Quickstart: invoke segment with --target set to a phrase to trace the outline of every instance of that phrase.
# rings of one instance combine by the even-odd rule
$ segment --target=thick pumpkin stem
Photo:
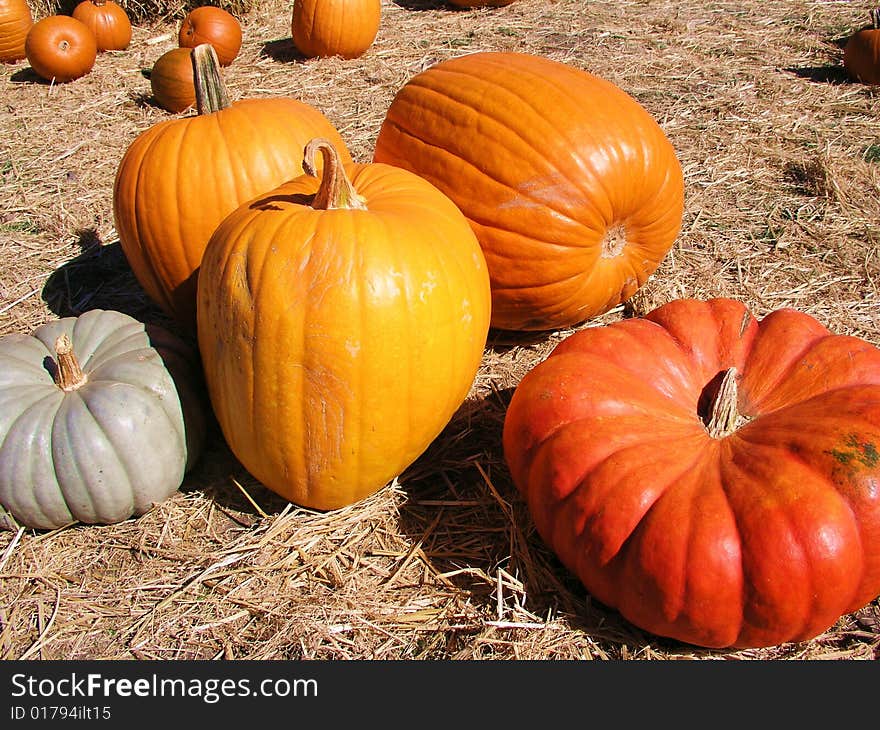
[[[712,438],[723,438],[734,432],[740,424],[741,418],[737,408],[738,392],[736,381],[737,372],[736,368],[730,368],[725,373],[710,410],[710,418],[706,428]]]
[[[324,138],[314,138],[306,146],[304,152],[303,168],[308,175],[319,177],[316,165],[316,157],[319,152],[322,156],[324,165],[318,190],[311,205],[316,209],[322,210],[337,209],[366,209],[365,199],[359,195],[345,173],[341,159],[337,151],[330,141]]]
[[[194,48],[191,55],[197,112],[199,115],[208,114],[220,111],[232,105],[220,72],[220,64],[215,50],[210,43],[203,43]]]
[[[74,352],[69,336],[65,333],[59,336],[54,343],[57,365],[56,384],[65,391],[74,391],[86,383],[88,379],[83,372]]]
[[[871,23],[873,29],[880,29],[880,8],[875,8],[870,11],[870,15]]]

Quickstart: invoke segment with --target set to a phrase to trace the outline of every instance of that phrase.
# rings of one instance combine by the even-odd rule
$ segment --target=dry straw
[[[484,659],[877,658],[880,637],[876,602],[809,643],[751,651],[704,651],[646,635],[593,601],[539,540],[504,466],[499,440],[506,404],[517,381],[571,331],[530,335],[492,335],[468,401],[425,455],[400,478],[361,504],[325,515],[287,505],[252,480],[228,453],[219,435],[179,493],[142,518],[111,526],[73,526],[47,534],[24,531],[0,533],[0,658],[330,658]],[[237,61],[224,72],[232,96],[291,95],[319,107],[336,125],[359,161],[368,161],[381,120],[395,92],[413,74],[441,59],[476,50],[516,50],[545,55],[607,77],[637,98],[660,121],[679,153],[686,179],[686,210],[680,238],[662,266],[632,302],[582,326],[596,325],[643,312],[676,297],[730,296],[744,300],[758,316],[780,306],[797,306],[835,330],[880,344],[880,102],[877,89],[847,82],[841,64],[843,38],[867,19],[859,3],[750,0],[744,2],[520,0],[504,8],[460,11],[430,0],[386,0],[376,43],[361,60],[301,59],[290,43],[289,3],[241,4],[245,43]],[[47,319],[103,306],[164,323],[140,290],[118,248],[111,213],[112,180],[123,151],[136,134],[169,115],[150,103],[146,69],[173,44],[183,5],[139,4],[126,5],[139,18],[129,50],[102,54],[89,76],[61,87],[42,83],[23,62],[0,68],[0,333],[30,330]]]

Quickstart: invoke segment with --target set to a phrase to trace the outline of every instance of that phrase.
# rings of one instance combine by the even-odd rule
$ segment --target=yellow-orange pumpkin
[[[116,173],[113,196],[114,219],[121,246],[134,273],[146,293],[186,330],[195,331],[196,283],[204,247],[219,222],[244,201],[283,182],[300,168],[304,145],[317,134],[332,139],[346,160],[351,160],[346,145],[328,119],[317,108],[289,97],[253,98],[230,102],[221,78],[215,52],[209,43],[193,48],[197,69],[195,76],[198,114],[162,121],[138,135],[125,152]]]
[[[317,509],[332,509],[351,504],[380,489],[415,460],[447,424],[468,394],[480,363],[490,322],[490,289],[484,258],[471,228],[455,205],[434,187],[412,173],[385,164],[342,165],[328,141],[316,140],[306,148],[306,167],[313,171],[316,152],[325,156],[323,175],[302,175],[242,205],[220,224],[205,250],[198,286],[198,340],[211,402],[229,446],[245,467],[263,484],[294,503]]]
[[[578,68],[543,57],[513,52],[480,52],[440,62],[411,78],[393,99],[376,141],[374,160],[401,166],[425,177],[453,199],[471,223],[486,255],[493,286],[493,325],[503,329],[540,330],[572,325],[604,312],[629,298],[647,279],[672,247],[680,228],[683,211],[683,175],[674,148],[656,121],[635,99],[615,85]]]

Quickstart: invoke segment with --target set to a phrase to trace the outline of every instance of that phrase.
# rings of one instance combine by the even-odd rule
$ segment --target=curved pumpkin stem
[[[191,54],[197,111],[199,115],[214,113],[231,106],[231,102],[220,72],[220,64],[215,50],[209,42],[195,46]]]
[[[54,345],[58,369],[56,377],[56,384],[65,391],[74,391],[86,383],[88,378],[83,372],[74,352],[69,336],[65,333],[56,338]]]
[[[741,416],[737,408],[738,392],[736,380],[737,372],[736,368],[729,368],[724,374],[723,378],[710,410],[710,419],[706,426],[710,436],[718,439],[726,437],[735,431],[741,423]]]
[[[365,199],[359,195],[345,173],[341,159],[337,151],[330,141],[324,138],[314,138],[306,146],[304,152],[303,168],[307,174],[317,178],[316,156],[320,152],[323,158],[324,165],[318,190],[311,205],[316,209],[324,210],[335,209],[366,209]]]

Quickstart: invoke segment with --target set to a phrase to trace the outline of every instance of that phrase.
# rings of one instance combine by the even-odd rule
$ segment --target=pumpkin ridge
[[[659,491],[656,497],[639,518],[633,530],[620,548],[624,563],[640,561],[641,555],[637,549],[629,549],[634,534],[643,526],[645,518],[667,494],[671,499],[686,489],[695,495],[718,486],[709,487],[699,484],[699,477],[691,477],[691,483],[687,484],[688,476],[702,472],[697,466],[700,462],[704,462],[707,469],[713,460],[712,455],[717,455],[717,450],[699,452],[691,463],[679,470],[679,475],[668,483],[667,487]],[[674,624],[685,614],[688,603],[688,571],[689,559],[695,552],[694,547],[695,536],[692,517],[692,513],[689,509],[686,514],[689,519],[687,525],[678,525],[685,536],[681,542],[684,547],[684,552],[680,565],[676,582],[681,590],[673,596],[663,591],[663,600],[660,605],[664,619],[670,624]]]
[[[119,437],[114,429],[108,429],[104,420],[97,415],[96,402],[104,402],[106,390],[90,389],[86,391],[79,391],[83,408],[91,417],[104,439],[111,447],[109,451],[127,477],[128,494],[132,508],[132,514],[139,515],[149,508],[151,502],[138,504],[138,492],[149,491],[141,478],[141,464],[124,457],[129,453],[125,448],[124,437]],[[171,397],[161,399],[161,405],[156,405],[156,401],[139,399],[141,403],[150,403],[149,418],[152,426],[161,413],[167,423],[167,430],[176,434],[183,440],[185,436],[185,426],[183,421],[182,404]],[[180,466],[179,473],[174,479],[168,479],[165,491],[168,497],[177,490],[185,474],[186,454],[181,451],[179,462]],[[136,393],[156,393],[155,390],[137,384],[117,381],[114,387],[115,390],[128,389]],[[119,485],[107,482],[107,490],[114,493],[118,492]],[[167,379],[171,392],[176,396],[177,390],[168,374]],[[89,492],[93,492],[91,481]]]
[[[137,244],[132,252],[137,258],[138,271],[149,276],[148,286],[142,286],[149,296],[154,297],[166,313],[174,312],[173,302],[165,284],[170,278],[170,272],[164,258],[159,253],[154,254],[144,244],[145,239],[155,239],[154,220],[152,211],[140,205],[133,210],[129,210],[124,218],[134,218],[134,230],[144,232],[131,237]],[[169,120],[147,130],[146,136],[136,138],[123,159],[123,164],[131,152],[137,159],[137,173],[135,177],[133,194],[126,196],[114,195],[114,199],[131,200],[140,200],[144,195],[143,188],[152,187],[148,182],[151,172],[145,162],[154,156],[154,149],[168,145],[168,137],[179,137],[180,128],[176,120]],[[168,184],[177,184],[169,180]]]
[[[120,327],[112,333],[112,337],[108,337],[106,330],[99,331],[91,343],[81,330],[75,326],[72,338],[79,344],[77,356],[84,371],[90,374],[92,370],[99,368],[121,356],[127,355],[133,344],[137,344],[139,350],[149,349],[149,345],[145,345],[145,332],[144,327],[141,323],[137,322]],[[110,322],[96,322],[90,335],[94,335],[94,329],[101,325],[106,325]],[[127,332],[122,337],[118,334],[122,332]],[[93,346],[83,347],[89,343]],[[78,321],[83,321],[81,315]]]
[[[101,477],[94,479],[89,478],[89,471],[94,468],[94,463],[89,459],[84,459],[80,449],[68,439],[65,445],[70,456],[76,464],[76,474],[71,478],[55,473],[55,479],[66,505],[77,504],[79,513],[84,517],[81,499],[89,502],[84,512],[97,520],[116,519],[105,511],[98,508],[97,503],[103,503],[118,495],[121,490],[118,483],[103,482],[105,489],[99,490],[95,488],[102,483]],[[109,452],[120,468],[120,473],[131,474],[120,457],[118,450],[118,444],[113,441],[104,425],[95,416],[88,403],[87,393],[76,392],[68,392],[68,396],[62,399],[54,416],[51,432],[51,446],[56,447],[60,433],[69,436],[74,429],[66,423],[56,430],[55,426],[59,419],[63,421],[77,424],[76,431],[81,430],[79,425],[84,414],[89,415],[104,442],[111,445],[111,449],[103,451],[100,461],[104,462]],[[122,511],[134,506],[133,490],[129,479],[125,490],[128,504]],[[53,468],[57,462],[54,447],[52,453]],[[104,463],[98,473],[103,473]],[[91,446],[87,450],[91,457]],[[73,515],[75,520],[81,519]]]
[[[20,426],[30,426],[30,421],[36,421],[39,427],[24,429],[33,458],[24,460],[12,458],[10,460],[18,469],[11,471],[8,475],[26,477],[22,482],[35,484],[35,490],[16,489],[12,483],[12,493],[3,495],[2,490],[4,480],[0,481],[0,495],[11,514],[21,511],[16,508],[22,499],[26,502],[25,511],[37,510],[44,523],[51,525],[59,511],[65,515],[63,522],[68,523],[75,520],[66,504],[58,504],[51,493],[39,492],[40,480],[34,478],[34,471],[38,461],[48,462],[48,466],[54,469],[55,461],[49,448],[52,443],[39,443],[38,435],[50,433],[49,425],[53,422],[58,406],[63,399],[62,391],[56,390],[48,392],[46,397],[37,401],[21,412],[13,422],[13,427],[7,428],[6,437],[0,444],[0,455],[5,471],[7,462],[4,453],[8,443],[10,451],[15,451],[14,443],[18,440]],[[27,475],[20,472],[23,464],[27,469]],[[8,474],[0,474],[1,478]]]
[[[220,139],[226,140],[226,144],[218,145],[222,150],[224,157],[222,168],[235,171],[229,178],[234,184],[236,199],[245,200],[251,196],[245,196],[241,189],[246,186],[250,190],[254,189],[251,165],[244,164],[243,149],[236,141],[240,136],[244,139],[259,138],[261,133],[256,124],[253,116],[246,114],[239,115],[234,105],[212,114],[211,119],[216,126]],[[232,111],[235,118],[233,123],[236,128],[247,124],[249,131],[228,131],[232,115],[223,112]],[[251,144],[248,154],[249,158],[255,156],[256,151]],[[200,262],[190,262],[190,265],[198,267]],[[260,149],[261,157],[265,151]]]
[[[680,411],[680,418],[663,418],[671,423],[679,423],[683,426],[697,425],[700,430],[695,432],[705,434],[702,422],[688,406],[681,406],[676,399],[660,390],[651,388],[651,393],[656,393],[666,400],[671,411]],[[566,428],[584,421],[589,421],[593,419],[594,415],[578,415],[563,423],[558,423],[551,429],[544,431],[540,439],[535,441],[528,450],[529,455],[526,460],[532,462],[534,458],[534,454],[548,442],[554,439]],[[591,353],[572,352],[553,356],[552,352],[550,357],[566,357],[583,361],[593,360],[595,364],[601,366],[605,364],[602,358]],[[637,416],[641,412],[635,408],[640,404],[635,403],[630,394],[627,403],[633,409],[625,413],[615,413],[611,418]],[[630,377],[637,383],[644,383],[644,378],[643,374],[618,367],[619,372],[623,373]],[[590,372],[593,368],[580,365],[579,370]]]
[[[548,118],[544,110],[536,108],[529,99],[496,77],[484,83],[504,92],[515,99],[520,107],[528,106],[540,120],[545,120],[553,137],[565,141],[567,150],[579,150],[583,145],[583,139],[589,136],[590,144],[585,146],[600,150],[613,148],[616,153],[629,149],[637,155],[616,154],[616,158],[625,159],[635,157],[642,167],[649,164],[656,154],[646,153],[645,134],[650,131],[651,137],[671,148],[671,144],[659,124],[639,102],[621,88],[587,71],[566,65],[561,71],[580,71],[587,74],[588,80],[608,91],[603,101],[606,110],[612,103],[616,112],[615,119],[629,119],[633,112],[633,104],[637,107],[638,118],[632,123],[633,128],[626,139],[600,144],[593,136],[593,129],[580,129],[580,138],[572,139],[565,135],[566,129],[561,129]],[[627,212],[617,211],[617,217],[629,218],[629,209],[642,207],[632,204],[632,198],[644,199],[645,187],[640,188],[639,195],[631,196],[627,200],[617,199],[609,194],[603,173],[595,169],[588,159],[578,156],[581,171],[586,164],[590,171],[591,182],[601,187],[606,201],[614,208],[616,203],[630,203],[619,206]],[[537,73],[528,68],[516,68],[517,77],[531,76],[540,85],[553,87],[559,99],[567,103],[571,97],[571,89],[559,84],[554,76]],[[482,116],[495,122],[539,153],[540,160],[546,163],[547,157],[533,142],[497,119],[488,115],[489,110],[484,105]],[[583,173],[574,178],[563,176],[565,180],[588,201],[593,197],[593,185],[585,185]],[[438,66],[433,70],[439,76],[445,74],[463,76],[472,80],[474,74]],[[446,99],[467,107],[467,103],[442,93]],[[654,198],[665,185],[651,191]],[[506,82],[510,70],[504,65]],[[637,179],[643,181],[650,178],[648,174]],[[426,91],[432,87],[422,86]],[[541,202],[551,208],[546,201]],[[670,173],[667,169],[667,180]]]
[[[0,355],[0,361],[5,360],[14,364],[19,367],[25,367],[32,372],[49,375],[45,367],[36,366],[27,359],[23,357],[19,357],[15,352],[2,352]],[[54,351],[50,351],[46,346],[46,355],[54,359]],[[22,335],[22,343],[26,339]]]
[[[539,205],[552,209],[557,216],[595,234],[599,237],[600,233],[582,221],[550,205],[547,201],[539,199],[508,182],[498,179],[486,172],[469,160],[461,157],[442,145],[426,141],[418,137],[396,122],[389,118],[386,123],[418,144],[434,149],[441,155],[454,158],[460,167],[470,169],[494,185],[510,190],[517,195]],[[499,123],[501,127],[513,134],[516,133],[507,126]],[[582,245],[567,245],[573,248],[582,248]],[[568,177],[560,174],[559,176],[571,183]],[[452,99],[451,100],[464,106],[462,102]],[[445,99],[450,100],[450,96],[442,95]],[[591,201],[587,201],[591,208],[594,207]]]
[[[801,614],[800,623],[796,628],[789,627],[786,636],[778,636],[774,643],[780,644],[791,641],[799,641],[809,636],[810,617],[815,616],[817,608],[817,592],[813,578],[816,559],[811,556],[805,540],[791,514],[792,505],[787,505],[781,512],[789,536],[793,537],[799,552],[799,559],[807,565],[804,571],[808,585],[797,592],[809,602],[801,605]],[[859,546],[863,547],[862,530],[851,503],[826,475],[819,473],[815,466],[788,452],[791,457],[807,471],[815,476],[818,482],[829,486],[828,493],[833,495],[841,504],[845,505],[852,526],[859,539]],[[743,625],[740,629],[740,635],[747,630],[763,630],[761,625],[752,623],[749,619],[748,605],[751,601],[746,593],[743,598]],[[840,609],[835,611],[839,615],[845,611],[844,606],[849,606],[860,588],[864,574],[864,563],[862,574],[854,583],[852,594],[839,602]],[[732,471],[742,472],[746,460],[726,459],[723,463]],[[745,578],[744,585],[749,583],[748,577],[751,573],[744,562],[748,559],[747,552],[743,550],[741,571]],[[736,481],[737,477],[722,474],[724,489],[728,492],[728,484]],[[778,450],[767,443],[750,442],[753,450],[756,445],[772,451]],[[774,494],[774,484],[764,488],[766,494]],[[734,515],[738,517],[739,513],[731,502],[731,509]],[[730,442],[728,448],[734,449],[735,442]],[[761,480],[752,480],[754,484],[761,484]],[[787,600],[791,600],[791,592]]]

